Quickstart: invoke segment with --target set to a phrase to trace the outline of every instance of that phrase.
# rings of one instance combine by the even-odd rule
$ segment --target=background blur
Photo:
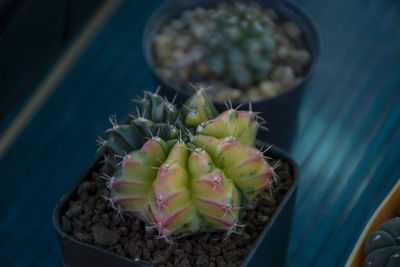
[[[149,15],[164,1],[102,0],[0,0],[0,248],[0,266],[62,266],[61,252],[51,220],[52,211],[56,203],[88,166],[96,153],[95,137],[108,128],[108,115],[115,114],[122,119],[135,108],[129,100],[144,89],[154,90],[156,85],[144,60],[142,46],[142,32]],[[299,129],[290,152],[303,168],[293,220],[287,266],[339,266],[344,264],[352,248],[369,217],[400,176],[400,30],[400,2],[396,0],[326,0],[296,0],[297,4],[305,10],[315,22],[321,38],[322,53],[312,80],[307,86],[300,110]]]

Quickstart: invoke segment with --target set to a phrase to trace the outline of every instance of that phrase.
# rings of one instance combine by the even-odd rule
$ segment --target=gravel
[[[240,234],[233,234],[226,238],[225,234],[220,232],[204,233],[180,238],[171,244],[162,239],[157,239],[154,233],[146,231],[146,224],[130,216],[122,216],[109,206],[108,202],[103,197],[107,191],[104,180],[99,177],[99,173],[95,172],[85,181],[81,183],[76,192],[76,198],[70,201],[65,214],[61,214],[61,224],[64,231],[76,239],[108,250],[117,254],[157,266],[239,266],[268,221],[293,182],[290,172],[290,166],[284,162],[277,171],[279,178],[272,191],[267,190],[259,194],[243,213],[241,224],[245,225]]]

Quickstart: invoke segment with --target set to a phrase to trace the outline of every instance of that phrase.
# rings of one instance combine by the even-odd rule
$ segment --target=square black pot
[[[284,151],[273,146],[268,152],[269,156],[276,158],[288,163],[290,167],[293,183],[283,199],[253,245],[252,249],[243,261],[241,266],[275,266],[284,266],[290,231],[292,216],[299,177],[299,168],[296,162]],[[53,223],[56,230],[63,254],[63,258],[64,266],[72,266],[76,267],[91,266],[101,267],[114,266],[126,267],[131,266],[150,266],[130,258],[121,256],[117,254],[90,244],[79,241],[64,231],[61,225],[61,216],[67,211],[69,201],[75,198],[79,184],[88,178],[93,170],[95,170],[102,156],[98,155],[88,169],[72,187],[61,199],[57,204],[54,210],[53,217]]]

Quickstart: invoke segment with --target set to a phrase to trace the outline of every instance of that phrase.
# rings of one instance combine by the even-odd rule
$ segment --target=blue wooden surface
[[[322,55],[313,79],[307,88],[300,112],[300,129],[291,152],[301,165],[303,171],[297,199],[289,247],[288,266],[338,266],[343,265],[365,223],[376,207],[400,176],[400,30],[400,2],[396,0],[349,0],[297,0],[298,4],[306,10],[314,20],[320,32],[322,43]],[[27,125],[0,163],[0,266],[62,266],[61,254],[51,222],[51,213],[56,202],[85,169],[92,159],[96,149],[95,136],[108,127],[107,117],[112,113],[122,118],[134,108],[128,100],[144,89],[153,89],[154,83],[144,62],[141,46],[141,37],[144,24],[151,12],[162,1],[125,1],[109,22],[85,51],[46,103]]]

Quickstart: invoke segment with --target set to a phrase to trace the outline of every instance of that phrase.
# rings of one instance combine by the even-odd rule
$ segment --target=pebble
[[[127,236],[128,232],[128,228],[124,226],[123,226],[119,228],[119,232],[120,236],[125,237],[123,236]]]
[[[103,202],[99,202],[101,203],[97,202],[96,205],[96,210],[100,211],[104,211],[106,208],[106,204]]]
[[[94,212],[94,204],[89,202],[88,202],[84,204],[84,213],[89,216],[93,216]],[[84,200],[85,198],[83,196],[88,194],[82,194],[81,199]]]
[[[172,19],[170,26],[171,24],[171,27],[175,30],[179,30],[183,29],[185,25],[181,20],[175,19],[173,21]]]
[[[279,93],[280,87],[279,83],[267,80],[267,81],[262,81],[259,87],[260,93],[263,97],[273,97],[277,95]]]
[[[133,242],[130,242],[128,246],[128,250],[129,254],[132,258],[140,258],[140,257],[142,253],[141,249]]]
[[[188,77],[189,77],[190,73],[190,72],[188,68],[181,68],[183,69],[179,69],[178,73],[179,77],[183,77],[186,81]]]
[[[191,24],[190,27],[189,31],[197,38],[199,39],[203,39],[206,34],[208,31],[208,30],[205,25],[201,24]]]
[[[194,14],[196,17],[201,19],[207,17],[208,15],[207,10],[205,8],[201,7],[196,7],[194,11]]]
[[[174,255],[176,256],[183,255],[184,254],[184,250],[180,249],[175,249],[173,252]]]
[[[211,246],[208,251],[210,252],[208,253],[212,256],[219,256],[221,253],[221,249],[219,247],[215,246]]]
[[[157,240],[154,240],[155,247],[160,250],[163,250],[167,248],[168,246],[168,245],[164,240],[160,239],[155,239]]]
[[[151,253],[149,249],[145,248],[142,253],[143,257],[145,260],[149,260],[151,257]]]
[[[92,230],[95,242],[100,245],[111,245],[116,244],[119,238],[119,236],[116,232],[112,231],[109,230],[109,229],[102,225],[97,225],[92,228]]]
[[[112,217],[112,220],[114,225],[118,225],[118,226],[120,225],[122,221],[121,222],[121,218],[120,214],[118,214],[115,210],[114,213]]]
[[[259,88],[253,87],[255,88],[250,88],[247,92],[247,94],[249,101],[254,102],[258,101],[262,99],[262,97],[259,90],[257,89]]]
[[[79,216],[79,220],[83,222],[85,222],[89,220],[90,219],[88,214],[83,214]]]
[[[296,83],[296,79],[295,74],[292,68],[288,66],[278,66],[274,71],[272,75],[272,79],[282,84],[282,89],[286,89],[292,86]]]
[[[307,50],[301,49],[293,49],[295,50],[291,50],[289,56],[293,61],[297,62],[303,66],[305,66],[309,64],[311,60],[311,56],[309,52]]]
[[[179,62],[183,61],[186,56],[186,54],[184,50],[180,49],[177,49],[173,51],[171,57],[172,60]]]
[[[83,210],[82,205],[82,203],[75,203],[68,209],[66,213],[67,217],[73,218],[77,218],[78,216],[82,214]]]
[[[169,81],[173,81],[174,77],[174,73],[173,73],[172,69],[168,68],[161,68],[159,71],[161,76],[165,79]]]
[[[214,95],[214,99],[218,101],[222,102],[226,101],[230,99],[232,101],[239,101],[242,96],[242,91],[238,89],[236,89],[230,88],[232,89],[224,89],[220,90]]]
[[[224,254],[224,257],[226,261],[231,262],[236,262],[240,260],[242,256],[240,252],[241,251],[236,250],[232,250]]]
[[[84,231],[84,228],[86,228],[84,222],[81,221],[77,218],[75,218],[71,220],[71,225],[74,230],[77,229],[80,231]]]
[[[138,240],[140,241],[136,242],[136,246],[143,248],[147,247],[146,246],[146,245],[142,240]]]
[[[276,50],[276,54],[278,58],[286,58],[290,56],[292,51],[288,46],[284,45],[280,45]]]
[[[187,35],[181,35],[183,36],[178,36],[175,41],[176,42],[175,44],[178,49],[182,50],[186,50],[188,48],[192,41],[191,37]]]
[[[189,259],[185,258],[183,258],[178,266],[187,267],[191,266]]]
[[[206,65],[206,63],[202,61],[197,61],[199,62],[194,63],[194,67],[197,73],[198,72],[200,74],[205,76],[209,74],[210,73],[210,69],[208,65],[207,63]]]
[[[301,37],[301,31],[300,29],[295,23],[291,22],[286,22],[282,24],[282,29],[285,35],[291,39],[297,39]]]
[[[171,53],[171,49],[173,38],[172,36],[166,34],[162,34],[155,37],[154,42],[154,51],[155,55],[158,60],[169,60]]]
[[[95,189],[94,184],[88,181],[86,181],[79,185],[77,192],[77,193],[80,197],[83,193],[87,193],[90,194],[94,193]]]
[[[74,218],[69,217],[65,214],[61,218],[62,224],[71,226],[63,226],[64,230],[71,228],[71,233],[76,239],[90,244],[92,243],[119,254],[124,255],[148,264],[159,264],[156,266],[193,266],[197,264],[205,266],[239,266],[247,251],[251,249],[252,244],[263,228],[263,221],[267,221],[275,209],[279,199],[283,197],[284,193],[283,187],[288,187],[293,181],[285,163],[277,172],[280,178],[276,195],[271,196],[266,192],[261,193],[253,203],[259,203],[251,210],[247,210],[244,220],[245,227],[244,232],[239,235],[233,234],[225,241],[224,234],[219,232],[185,237],[177,241],[175,245],[171,245],[162,240],[154,240],[153,234],[145,232],[145,224],[128,216],[124,222],[118,222],[114,220],[115,213],[112,209],[106,208],[102,211],[97,209],[101,203],[107,204],[101,196],[94,192],[86,202],[82,202],[79,195],[77,201],[72,201],[69,208],[87,206],[89,202],[95,207],[92,215],[83,216],[82,214]],[[108,221],[108,226],[97,223],[99,219]],[[257,225],[250,223],[250,217],[257,221]],[[89,227],[86,225],[94,225]]]
[[[154,252],[155,251],[155,247],[154,242],[153,240],[147,240],[146,244],[147,246],[146,245],[147,249],[151,252]]]
[[[187,253],[191,254],[193,251],[191,242],[190,242],[187,240],[185,240],[181,246],[182,249]]]
[[[204,255],[200,255],[202,256],[197,256],[196,259],[196,265],[199,266],[209,266],[208,256]]]
[[[269,216],[264,215],[260,214],[257,215],[257,220],[262,224],[263,224],[269,220]]]
[[[182,17],[181,18],[183,22],[187,23],[193,19],[195,14],[194,13],[192,10],[186,10],[182,13]]]
[[[223,257],[222,256],[218,256],[216,260],[217,266],[220,267],[226,267],[228,266]]]

